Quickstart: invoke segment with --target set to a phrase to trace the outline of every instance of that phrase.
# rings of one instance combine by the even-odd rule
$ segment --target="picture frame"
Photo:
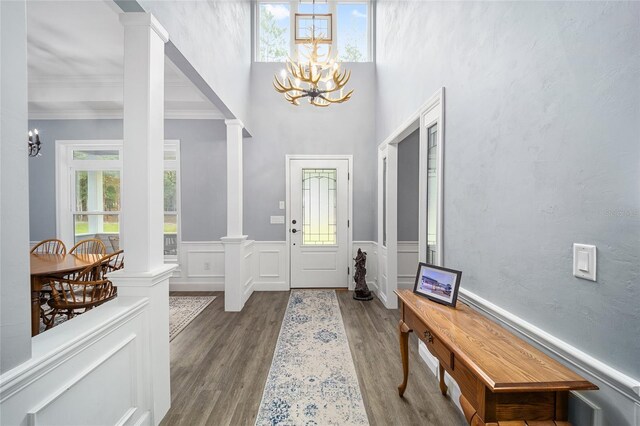
[[[462,272],[460,271],[420,262],[418,266],[413,292],[416,294],[438,303],[448,306],[455,307],[457,301],[458,291],[460,284]]]

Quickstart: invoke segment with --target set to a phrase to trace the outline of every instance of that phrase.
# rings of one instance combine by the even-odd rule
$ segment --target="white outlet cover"
[[[284,224],[285,222],[285,217],[283,216],[270,216],[270,223],[273,224]]]
[[[280,210],[284,210],[285,208],[285,202],[283,201],[279,201],[279,208]]]
[[[576,277],[592,281],[596,281],[596,267],[597,263],[596,254],[596,246],[592,245],[573,243],[573,275]]]

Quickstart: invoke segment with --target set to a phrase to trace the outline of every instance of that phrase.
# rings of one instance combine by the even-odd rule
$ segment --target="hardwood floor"
[[[290,292],[254,292],[241,313],[224,313],[224,297],[222,293],[171,293],[173,295],[196,295],[209,294],[219,296],[171,342],[171,370],[172,406],[161,425],[253,425],[259,406]],[[410,343],[410,377],[404,400],[398,397],[397,386],[402,377],[397,333],[398,311],[385,309],[377,299],[371,302],[356,302],[349,291],[337,291],[338,298],[369,420],[371,425],[466,425],[464,419],[450,400],[440,395],[437,381],[419,358],[415,336]]]

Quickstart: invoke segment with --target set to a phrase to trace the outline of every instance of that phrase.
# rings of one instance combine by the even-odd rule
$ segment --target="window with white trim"
[[[66,242],[74,244],[83,239],[96,238],[102,240],[110,254],[120,248],[121,187],[126,183],[122,180],[122,141],[56,141],[57,235]],[[164,154],[164,247],[165,261],[177,261],[180,231],[180,141],[165,141]]]
[[[331,34],[331,42],[325,46],[330,47],[332,52],[337,52],[338,60],[344,62],[372,62],[372,3],[368,1],[316,1],[315,6],[309,1],[292,0],[284,1],[257,0],[255,10],[254,32],[255,40],[255,52],[254,57],[257,62],[284,62],[288,56],[296,58],[299,50],[303,45],[295,43],[296,24],[301,25],[308,25],[309,19],[296,19],[296,14],[317,14],[316,21],[316,33],[326,22],[321,15],[332,14],[331,28],[326,28],[326,32]],[[299,28],[297,33],[304,33],[307,28]]]

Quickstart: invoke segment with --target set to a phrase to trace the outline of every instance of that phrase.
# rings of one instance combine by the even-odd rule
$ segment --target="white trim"
[[[120,14],[120,22],[124,27],[131,26],[138,26],[147,27],[153,30],[164,43],[169,42],[169,35],[167,31],[151,13],[145,12],[130,12],[126,13]]]
[[[121,174],[121,193],[126,183],[122,178],[123,162],[123,140],[114,139],[104,140],[92,140],[84,139],[80,140],[55,140],[55,162],[56,237],[66,243],[75,243],[75,234],[73,226],[73,212],[72,199],[74,179],[69,172],[75,168],[83,170],[119,170]],[[164,144],[164,150],[176,151],[176,160],[163,160],[163,170],[177,170],[176,195],[177,209],[177,246],[180,247],[181,239],[181,223],[182,215],[181,192],[181,163],[180,159],[181,143],[180,139],[165,139]],[[119,160],[73,160],[71,152],[77,147],[84,149],[112,149],[119,151]],[[118,214],[120,218],[120,229],[122,229],[122,210],[118,212],[101,212],[107,214]],[[166,255],[165,262],[175,262],[176,256]],[[68,220],[70,215],[72,221]],[[172,166],[167,168],[167,164]]]
[[[352,278],[353,276],[353,267],[351,267],[351,250],[353,238],[353,182],[354,178],[353,171],[353,155],[285,155],[285,183],[286,187],[285,192],[286,199],[285,220],[285,226],[287,258],[287,264],[286,281],[291,289],[290,271],[291,267],[290,225],[291,220],[290,199],[290,168],[292,160],[346,160],[348,163],[348,216],[349,225],[347,231],[347,254],[349,258],[347,265],[349,265],[348,284],[348,289],[353,291],[354,285]]]
[[[438,191],[437,206],[437,264],[444,265],[443,248],[444,244],[443,237],[444,188],[443,184],[444,148],[444,86],[431,96],[417,111],[412,114],[378,146],[378,243],[382,245],[382,201],[386,202],[386,255],[387,289],[384,299],[386,308],[396,309],[397,301],[393,292],[397,287],[397,207],[398,144],[414,131],[419,128],[420,136],[419,181],[419,204],[420,208],[419,227],[419,260],[424,261],[427,257],[427,208],[427,175],[427,127],[438,122],[438,153],[437,186]],[[386,156],[387,162],[386,191],[386,200],[382,200],[382,184],[383,180],[382,161]]]
[[[572,366],[605,383],[620,393],[633,401],[640,402],[640,381],[630,377],[588,354],[576,348],[504,309],[461,287],[459,291],[460,299],[495,320],[529,339],[539,345],[544,349],[562,359]]]

